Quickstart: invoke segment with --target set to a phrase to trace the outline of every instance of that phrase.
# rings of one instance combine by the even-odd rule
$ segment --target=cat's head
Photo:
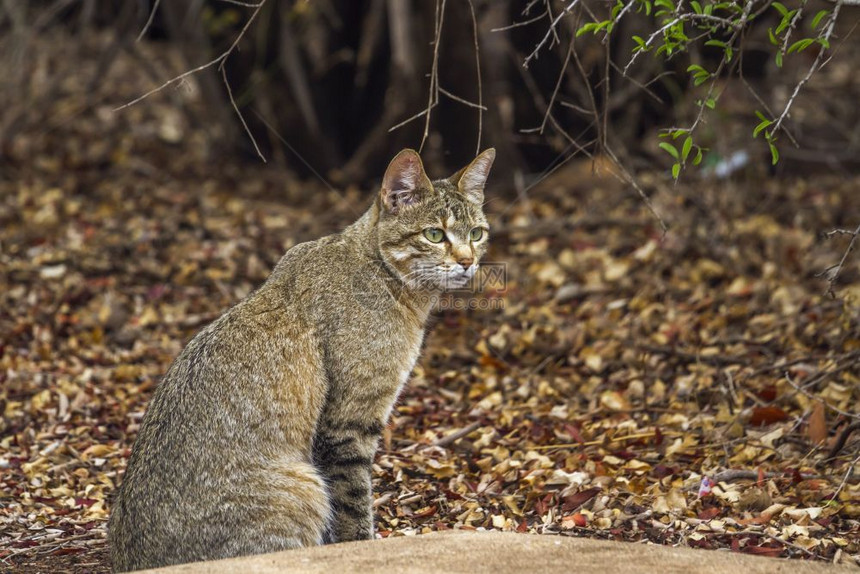
[[[467,166],[449,178],[431,182],[425,172],[419,156],[414,150],[406,149],[396,155],[387,168],[377,202],[379,212],[378,227],[379,249],[383,259],[403,279],[407,286],[418,289],[443,289],[460,288],[466,285],[476,273],[479,261],[486,251],[489,227],[482,208],[484,201],[484,186],[495,156],[495,149],[489,149],[481,153]]]

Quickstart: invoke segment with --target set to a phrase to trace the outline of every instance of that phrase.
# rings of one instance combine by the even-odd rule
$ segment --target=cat
[[[417,152],[405,149],[392,159],[370,209],[342,232],[290,248],[261,287],[198,333],[181,352],[156,389],[141,426],[112,509],[108,529],[111,561],[117,572],[368,538],[374,537],[371,477],[376,446],[397,398],[417,360],[434,294],[468,283],[487,247],[489,228],[483,211],[484,187],[496,153],[489,148],[451,178],[430,182]]]

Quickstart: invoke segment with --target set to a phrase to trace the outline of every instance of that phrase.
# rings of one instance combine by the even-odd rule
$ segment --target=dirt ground
[[[491,250],[484,267],[494,271],[477,293],[453,295],[435,315],[421,359],[384,435],[373,478],[379,537],[452,529],[481,529],[633,541],[849,564],[860,562],[860,432],[854,432],[860,412],[860,254],[848,256],[830,297],[823,273],[841,260],[850,237],[826,232],[860,225],[859,175],[834,172],[782,179],[754,169],[730,179],[690,178],[673,187],[662,170],[641,174],[642,184],[670,228],[666,235],[637,195],[598,162],[572,162],[519,196],[494,191],[502,182],[490,182]],[[171,361],[195,332],[261,283],[287,247],[335,231],[356,218],[371,201],[371,189],[330,190],[318,182],[298,182],[276,168],[216,153],[202,124],[192,83],[118,113],[112,108],[146,91],[153,84],[134,57],[122,56],[100,76],[97,41],[60,84],[32,83],[28,102],[0,159],[0,561],[0,568],[23,572],[106,572],[105,522],[148,399]],[[179,70],[180,64],[145,46],[156,61]],[[45,55],[46,78],[56,62]]]

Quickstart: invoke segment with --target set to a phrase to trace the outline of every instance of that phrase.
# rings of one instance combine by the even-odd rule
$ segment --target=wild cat
[[[108,532],[113,569],[124,571],[373,537],[371,467],[378,441],[395,402],[418,357],[434,294],[471,280],[487,246],[489,228],[482,209],[484,188],[496,152],[489,148],[451,178],[430,182],[416,151],[403,150],[389,164],[380,191],[366,212],[342,232],[293,247],[284,255],[265,284],[196,335],[176,359],[157,388],[145,416],[112,510]]]

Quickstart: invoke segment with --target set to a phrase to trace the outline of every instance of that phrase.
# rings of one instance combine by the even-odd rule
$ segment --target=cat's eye
[[[426,228],[423,233],[428,240],[433,243],[438,243],[442,242],[445,238],[445,234],[441,229],[437,228]]]
[[[470,240],[473,241],[480,241],[483,236],[484,231],[482,228],[476,227],[477,228],[473,228],[470,232]]]

